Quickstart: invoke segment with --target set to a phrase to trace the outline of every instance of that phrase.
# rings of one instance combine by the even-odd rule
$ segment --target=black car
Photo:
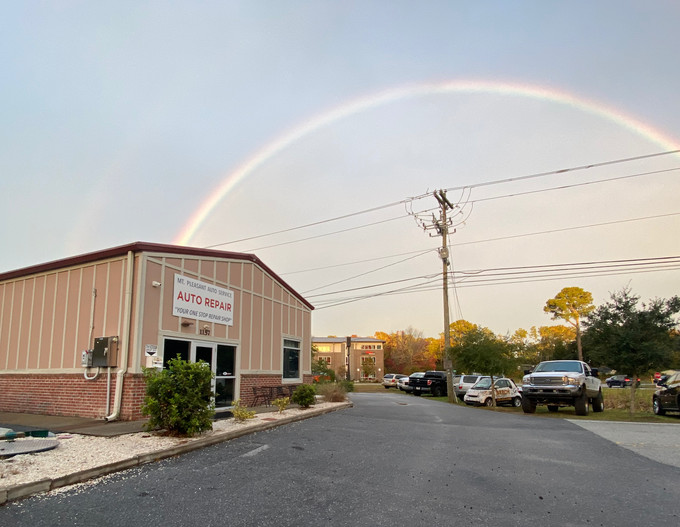
[[[658,388],[653,397],[653,410],[656,415],[664,415],[668,411],[680,411],[680,373],[676,373],[668,378],[666,382],[658,384]]]
[[[628,375],[616,375],[606,379],[606,383],[609,388],[615,387],[619,387],[624,388],[632,385],[633,381],[633,377]],[[638,377],[636,380],[636,388],[640,386],[640,380]]]

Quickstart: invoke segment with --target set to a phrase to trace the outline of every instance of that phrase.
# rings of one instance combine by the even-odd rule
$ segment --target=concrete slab
[[[0,412],[0,427],[10,428],[16,431],[41,430],[47,429],[55,433],[78,433],[76,434],[110,437],[132,433],[140,432],[147,420],[106,422],[100,419],[93,419],[77,417],[54,416],[20,413]]]
[[[60,442],[55,439],[28,439],[30,440],[16,441],[4,441],[0,443],[0,457],[9,457],[22,454],[42,452],[56,448]]]

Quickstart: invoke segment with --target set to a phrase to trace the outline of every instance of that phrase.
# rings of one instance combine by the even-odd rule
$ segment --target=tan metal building
[[[145,393],[142,367],[159,367],[178,355],[190,361],[206,360],[215,374],[216,408],[228,408],[236,398],[252,405],[255,386],[291,386],[311,382],[311,305],[254,255],[139,242],[0,274],[0,411],[121,419],[142,418],[140,408]]]

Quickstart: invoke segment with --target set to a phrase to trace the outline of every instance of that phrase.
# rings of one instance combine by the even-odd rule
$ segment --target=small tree
[[[458,370],[473,371],[479,371],[491,376],[492,398],[494,406],[496,405],[496,396],[494,382],[494,376],[498,376],[505,372],[513,369],[516,361],[513,356],[512,346],[507,341],[496,336],[492,331],[487,328],[476,327],[461,337],[449,351],[450,356]]]
[[[328,366],[327,362],[322,358],[320,358],[312,363],[312,374],[316,376],[325,377],[329,377],[331,381],[335,381],[336,375],[334,370]]]
[[[371,377],[369,376],[374,375],[376,370],[375,365],[372,361],[366,360],[368,361],[364,361],[361,367],[363,375],[366,377]]]
[[[635,390],[637,377],[651,370],[665,367],[672,362],[673,342],[671,332],[677,324],[673,316],[680,311],[680,298],[676,296],[668,300],[656,299],[639,307],[639,296],[633,295],[628,287],[619,292],[611,294],[611,301],[598,307],[584,322],[586,329],[584,337],[588,345],[591,356],[596,360],[626,374],[633,376],[630,398],[630,415],[633,416],[635,411]]]
[[[551,313],[553,320],[561,319],[566,321],[574,327],[576,331],[576,340],[579,360],[583,361],[583,356],[581,338],[580,319],[592,312],[596,308],[592,305],[593,299],[592,294],[578,287],[565,287],[554,298],[547,301],[544,310],[547,313]]]
[[[171,435],[191,436],[212,429],[212,417],[214,413],[214,394],[211,389],[213,374],[208,364],[202,361],[195,363],[182,360],[178,354],[176,359],[169,359],[167,369],[159,370],[153,369],[144,369],[144,378],[146,382],[146,394],[142,408],[143,414],[151,417],[145,427],[149,430],[159,427],[166,430]]]

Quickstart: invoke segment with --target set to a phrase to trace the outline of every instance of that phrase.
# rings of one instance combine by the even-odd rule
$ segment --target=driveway
[[[123,472],[88,486],[81,486],[60,494],[39,496],[0,508],[0,525],[167,526],[320,526],[468,525],[479,526],[603,526],[680,525],[680,469],[641,456],[568,421],[485,411],[392,393],[353,395],[354,408],[245,437],[164,461]]]
[[[618,445],[655,461],[680,468],[680,424],[660,423],[635,423],[577,420],[571,420],[571,422],[602,437],[611,441]]]

